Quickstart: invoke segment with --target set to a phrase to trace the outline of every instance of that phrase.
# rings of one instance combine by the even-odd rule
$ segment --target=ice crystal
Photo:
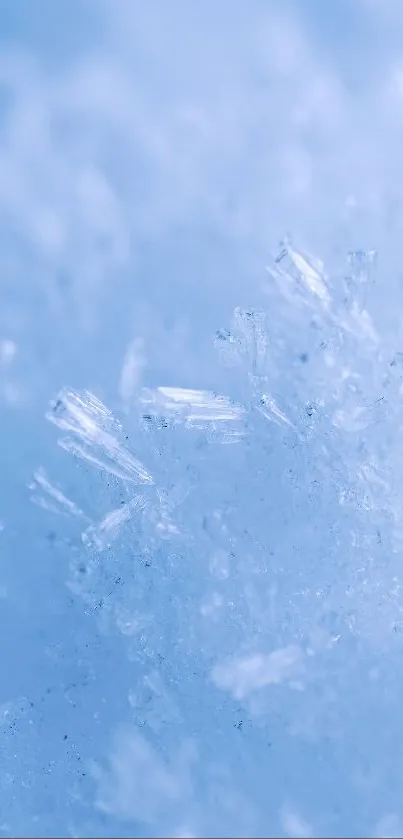
[[[163,736],[173,749],[176,736],[204,717],[219,727],[218,695],[237,707],[236,731],[256,726],[261,733],[281,713],[290,735],[306,742],[324,732],[329,737],[348,736],[350,690],[357,679],[369,679],[368,688],[377,697],[376,679],[354,669],[351,649],[363,644],[371,656],[389,649],[391,633],[396,636],[403,624],[402,579],[399,556],[403,539],[403,510],[400,499],[400,477],[403,472],[398,415],[403,391],[400,353],[380,337],[371,315],[369,286],[375,282],[376,253],[359,251],[349,254],[343,278],[333,277],[321,263],[286,242],[268,267],[265,308],[235,309],[229,328],[219,328],[213,341],[220,360],[230,371],[227,393],[179,385],[140,387],[136,342],[128,352],[120,383],[125,425],[94,395],[63,388],[47,418],[69,436],[58,441],[64,450],[111,477],[109,509],[78,533],[66,583],[101,627],[120,637],[128,658],[136,669],[136,682],[127,696],[137,734],[119,740],[115,782],[120,786],[114,806],[128,819],[134,811],[148,824],[154,824],[151,810],[119,780],[122,765],[130,765],[139,778],[154,765],[161,818],[174,825],[183,802],[199,832],[209,824],[183,779],[191,777],[194,758],[184,757],[175,771],[151,750],[155,737]],[[71,513],[79,522],[82,510],[38,471],[33,479],[34,501]],[[224,783],[215,816],[218,833],[223,824],[236,835],[236,813],[225,805]],[[173,672],[198,685],[197,710],[184,701],[179,683],[173,683]],[[109,811],[111,790],[105,771],[98,770],[100,806]],[[308,836],[309,825],[293,811],[283,811],[283,823]],[[252,831],[255,817],[245,801],[245,832]],[[241,796],[241,782],[236,772],[231,782]],[[250,767],[250,783],[259,785],[257,772]],[[388,433],[378,435],[388,411]],[[141,485],[141,492],[133,493],[133,484]]]

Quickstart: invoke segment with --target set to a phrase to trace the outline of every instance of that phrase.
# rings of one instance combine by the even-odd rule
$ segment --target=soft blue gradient
[[[403,832],[401,487],[403,478],[400,367],[389,363],[403,350],[401,264],[403,157],[403,5],[397,0],[145,2],[127,0],[2,0],[0,7],[0,386],[2,491],[0,497],[0,837],[227,836],[400,836]],[[92,391],[120,418],[132,450],[154,474],[157,488],[178,500],[170,514],[182,536],[160,537],[158,495],[146,488],[146,512],[120,528],[111,547],[98,553],[83,543],[81,532],[134,495],[126,484],[72,457],[57,445],[59,434],[45,418],[50,402],[64,386]],[[215,390],[246,407],[248,434],[240,444],[227,446],[179,425],[153,435],[141,426],[140,388],[161,386]],[[266,386],[294,426],[266,421],[257,409],[261,391],[249,356],[229,367],[221,362],[213,338],[219,328],[229,328],[235,307],[267,311]],[[311,294],[305,307],[274,292],[266,269],[287,234],[325,262],[333,300],[327,312]],[[347,303],[342,292],[349,249],[377,249],[377,270],[364,302],[378,338],[373,340],[360,314],[354,323],[349,306],[361,293],[355,277]],[[58,504],[53,511],[35,503],[50,496],[28,487],[39,467],[85,513],[85,523]],[[120,379],[128,347],[136,340],[137,378],[127,394]],[[212,555],[218,550],[230,552],[230,576],[216,579]],[[246,659],[249,668],[241,680],[236,662]],[[79,570],[94,560],[93,577]]]

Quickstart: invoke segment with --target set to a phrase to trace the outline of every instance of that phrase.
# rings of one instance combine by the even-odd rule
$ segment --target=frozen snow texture
[[[110,812],[124,819],[136,819],[157,830],[159,824],[165,824],[167,833],[172,836],[172,829],[180,820],[184,821],[183,802],[190,792],[186,763],[179,753],[172,767],[168,765],[136,730],[125,730],[117,735],[112,754],[110,771],[99,773],[98,804],[103,811]]]
[[[34,707],[26,714],[17,708],[1,739],[0,833],[9,836],[143,836],[147,835],[276,836],[309,828],[314,836],[401,835],[402,570],[402,410],[401,155],[403,9],[401,0],[360,0],[330,4],[317,2],[212,3],[49,0],[42,16],[33,0],[2,0],[0,76],[1,338],[18,346],[14,358],[0,362],[1,464],[2,477],[0,571],[8,595],[1,607],[2,701],[27,694]],[[102,468],[52,446],[53,429],[41,421],[45,403],[65,383],[93,390],[126,426],[116,436],[155,481],[139,485],[103,468],[118,463],[90,444]],[[240,444],[223,447],[231,420],[201,429],[156,417],[143,421],[140,388],[167,385],[218,393],[245,408]],[[214,666],[292,646],[306,651],[300,691],[286,679],[235,699],[209,678]],[[129,790],[137,759],[129,756],[120,775],[111,768],[119,751],[112,733],[122,725],[125,743],[133,731],[152,758],[147,765],[157,821],[140,822],[151,811],[133,790],[134,808],[113,808],[108,781]],[[26,485],[39,464],[90,521],[28,505]],[[194,791],[195,813],[186,794],[174,807],[151,774],[175,776],[177,753],[189,739],[198,757],[185,766]],[[145,496],[145,507],[85,545],[81,534],[130,502],[137,491]],[[268,250],[286,229],[296,232],[285,256],[271,265],[276,281],[262,271]],[[216,328],[229,339],[216,338],[227,366],[220,368],[207,341]],[[133,336],[143,341],[144,367],[129,346]],[[98,800],[90,759],[103,768]],[[38,486],[34,494],[67,511]],[[108,800],[109,811],[96,809],[96,801]],[[379,247],[379,268],[369,254]],[[81,436],[62,432],[83,447]]]
[[[47,418],[68,435],[59,445],[117,479],[108,483],[107,509],[88,524],[70,558],[67,585],[106,636],[119,637],[136,677],[127,695],[130,726],[116,735],[109,769],[94,768],[99,809],[123,822],[139,822],[154,831],[163,821],[173,834],[261,835],[267,806],[266,765],[277,771],[264,749],[284,729],[282,748],[291,755],[315,738],[325,738],[331,763],[333,743],[351,740],[350,705],[354,685],[364,683],[374,702],[383,702],[377,669],[357,664],[353,652],[361,644],[368,656],[387,655],[391,634],[398,639],[403,623],[401,572],[398,558],[403,538],[399,403],[403,394],[400,359],[391,342],[379,335],[370,307],[376,261],[374,253],[355,252],[348,257],[345,278],[334,277],[288,242],[271,266],[265,289],[267,307],[236,308],[229,329],[219,329],[213,342],[228,373],[228,390],[222,393],[196,387],[141,387],[131,349],[124,363],[119,392],[129,435],[111,411],[90,393],[63,389]],[[279,780],[273,790],[273,825],[290,837],[316,836],[315,814],[305,801],[299,815],[299,780],[290,799]],[[47,499],[73,513],[74,509],[39,470],[35,480]],[[251,760],[245,777],[233,734],[239,736],[247,757],[249,738],[255,738],[260,758]],[[196,790],[200,782],[212,809],[200,807]],[[377,433],[388,411],[388,440]],[[381,558],[384,538],[390,547],[387,565]],[[229,713],[231,734],[218,734]],[[140,460],[133,456],[126,439],[135,440]],[[371,825],[383,824],[373,806]],[[141,492],[133,495],[133,484],[142,484]],[[236,440],[239,446],[215,445]]]
[[[300,674],[303,664],[303,652],[295,645],[266,654],[260,654],[256,653],[227,663],[216,665],[211,676],[218,687],[231,691],[236,699],[242,700],[250,693],[268,686],[291,680]]]

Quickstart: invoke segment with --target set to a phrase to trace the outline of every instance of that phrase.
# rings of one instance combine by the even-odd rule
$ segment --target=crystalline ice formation
[[[123,504],[118,508],[109,512],[98,524],[92,525],[83,533],[82,538],[85,545],[89,547],[94,546],[97,550],[101,550],[110,545],[113,540],[118,536],[122,524],[128,521],[136,511],[141,511],[146,500],[140,495],[136,495],[131,501]]]
[[[394,369],[380,355],[370,315],[356,303],[362,281],[359,276],[346,310],[345,299],[324,273],[323,266],[288,245],[272,267],[277,283],[272,285],[269,311],[236,308],[229,330],[221,329],[214,342],[223,360],[238,365],[246,377],[245,400],[237,403],[210,391],[160,386],[140,391],[137,406],[148,438],[144,444],[154,447],[159,481],[144,507],[139,495],[127,500],[82,534],[87,550],[98,553],[113,544],[140,544],[143,561],[150,566],[160,550],[166,565],[174,568],[186,543],[186,556],[201,551],[206,557],[206,573],[228,588],[237,603],[236,587],[244,580],[241,611],[243,623],[264,621],[273,596],[260,587],[260,575],[267,572],[267,556],[274,554],[281,565],[270,567],[270,591],[285,597],[302,627],[311,620],[323,601],[328,574],[334,570],[337,585],[341,585],[339,554],[343,553],[344,586],[350,585],[358,615],[362,596],[353,569],[357,540],[347,529],[329,549],[326,563],[313,560],[309,573],[315,576],[320,597],[304,582],[305,568],[291,586],[289,573],[297,553],[309,557],[309,547],[317,538],[315,521],[325,486],[328,500],[320,513],[333,528],[332,503],[364,513],[370,509],[379,519],[378,530],[386,510],[393,510],[395,534],[403,528],[403,514],[399,512],[398,489],[380,446],[373,448],[371,435],[379,420],[387,372],[388,388],[399,387]],[[121,440],[122,428],[107,408],[90,394],[63,390],[49,419],[71,436],[60,445],[129,482],[151,483],[151,474],[137,461]],[[204,525],[213,509],[225,509],[226,528],[218,539],[211,539]],[[212,440],[249,440],[228,459],[224,448],[213,452],[205,444]],[[212,571],[212,550],[230,558],[231,573]],[[129,589],[126,585],[124,598],[119,587],[114,594],[116,609],[130,615]],[[127,542],[123,525],[134,513],[136,525]],[[288,530],[289,510],[298,510],[298,529]],[[220,592],[220,620],[224,623],[229,601]],[[267,497],[268,476],[277,486],[276,500]],[[354,256],[354,265],[372,261],[372,256]],[[209,590],[200,598],[198,613],[211,594]],[[100,586],[104,566],[94,564]],[[197,437],[181,435],[181,429],[198,431]],[[131,577],[122,560],[119,575]],[[248,469],[240,465],[247,449]],[[152,430],[164,431],[153,439]],[[270,420],[270,427],[258,418]],[[222,438],[213,437],[222,429]],[[371,589],[366,584],[365,598]]]
[[[292,422],[287,417],[283,411],[278,407],[274,399],[264,393],[260,400],[259,408],[258,409],[262,415],[266,418],[278,423],[283,423],[291,427],[294,427]]]
[[[44,469],[40,467],[35,473],[29,487],[33,492],[31,499],[32,501],[45,509],[60,513],[68,513],[80,517],[84,515],[82,511],[74,502],[67,498],[59,488],[51,483]]]
[[[207,391],[170,387],[159,387],[155,390],[144,389],[141,398],[142,404],[147,407],[148,415],[161,416],[171,419],[175,423],[184,423],[190,427],[204,429],[213,423],[224,423],[239,422],[243,417],[245,412],[242,406],[235,405],[224,397]]]
[[[282,294],[290,298],[290,302],[294,300],[294,306],[297,299],[296,295],[299,291],[299,299],[309,302],[309,294],[319,299],[322,305],[327,306],[330,302],[330,297],[327,282],[322,263],[303,254],[287,243],[275,260],[274,265],[268,268],[268,272],[276,281]]]
[[[136,532],[143,545],[147,539],[151,556],[162,539],[167,540],[164,562],[170,562],[185,535],[179,507],[186,506],[187,546],[207,537],[206,530],[198,536],[197,491],[204,520],[211,509],[223,503],[219,493],[224,493],[229,514],[227,534],[215,547],[231,558],[231,575],[222,574],[221,584],[234,585],[241,568],[238,552],[239,539],[248,558],[243,567],[245,576],[244,607],[253,613],[265,611],[261,593],[251,582],[251,555],[258,570],[264,565],[267,540],[276,548],[278,514],[286,516],[289,505],[305,512],[300,534],[286,538],[283,531],[281,551],[289,553],[291,563],[294,550],[315,539],[315,513],[323,481],[334,495],[334,502],[379,511],[391,506],[390,474],[370,449],[369,436],[378,418],[377,405],[383,376],[369,314],[355,309],[354,293],[348,313],[343,300],[334,293],[320,263],[288,247],[275,264],[278,280],[286,289],[287,307],[281,294],[275,295],[268,311],[235,308],[230,330],[220,330],[214,341],[218,350],[246,371],[249,390],[243,405],[208,391],[163,386],[140,391],[139,406],[144,421],[143,430],[165,429],[156,443],[158,462],[158,487],[148,500],[146,517],[136,499],[117,508],[82,535],[87,548],[101,551],[118,538],[125,542],[120,525],[129,520],[132,512],[141,514],[136,520]],[[76,454],[79,445],[86,457],[127,480],[152,478],[120,442],[121,428],[109,410],[92,396],[64,390],[50,419],[75,437],[61,444]],[[245,439],[245,430],[253,431],[254,447],[248,446],[251,487],[247,490],[248,474],[243,470],[241,482],[234,461],[219,460],[225,453],[211,457],[205,448],[204,462],[211,472],[210,492],[203,498],[203,484],[192,488],[192,504],[187,506],[188,482],[180,472],[180,455],[186,446],[187,470],[197,469],[198,450],[180,435],[180,451],[168,443],[180,428],[197,430],[207,442],[214,437],[210,430],[224,429],[222,440]],[[283,466],[278,475],[277,517],[271,520],[266,499],[267,472],[278,468],[276,459],[265,451],[268,427],[255,421],[259,415],[277,425],[275,440],[288,446],[289,455],[282,454],[290,468]],[[302,624],[308,619],[315,592],[300,594],[297,589],[289,599]],[[287,574],[273,569],[276,591],[286,586]],[[348,450],[348,469],[339,451],[341,435]],[[365,434],[367,450],[364,463],[359,450]],[[358,330],[352,323],[364,320],[371,327]],[[307,471],[305,464],[308,440],[311,463]],[[382,475],[383,485],[381,490],[372,476]],[[326,580],[325,565],[314,573]],[[298,299],[309,300],[309,306],[298,306]],[[401,522],[396,512],[395,528],[397,533]],[[253,524],[240,527],[243,518]],[[222,615],[227,607],[224,597]],[[211,543],[206,549],[211,557]]]
[[[136,483],[153,484],[153,478],[145,468],[119,439],[123,429],[106,406],[92,394],[87,391],[80,393],[65,388],[59,394],[52,410],[47,413],[47,418],[59,428],[75,436],[62,438],[58,441],[60,446],[71,453],[86,460],[102,470],[105,470],[125,481]]]
[[[219,330],[214,342],[224,362],[236,366],[242,389],[236,404],[209,391],[167,387],[138,391],[129,371],[120,397],[131,407],[127,418],[137,428],[139,450],[149,464],[156,485],[133,498],[132,482],[143,472],[121,440],[122,429],[107,409],[90,395],[63,391],[51,421],[69,434],[74,444],[85,449],[84,456],[124,479],[123,500],[107,500],[110,512],[86,530],[70,564],[69,586],[102,623],[118,633],[134,676],[128,711],[147,744],[158,740],[174,750],[183,730],[192,731],[200,749],[210,749],[226,713],[238,715],[228,728],[249,735],[249,727],[241,728],[245,710],[259,745],[274,728],[289,758],[300,750],[299,738],[338,736],[339,745],[354,738],[359,714],[350,701],[368,687],[371,698],[383,702],[386,691],[357,667],[357,647],[364,647],[374,657],[398,644],[403,623],[401,557],[403,538],[401,419],[402,378],[399,357],[378,333],[378,324],[359,302],[364,282],[360,266],[366,256],[354,257],[350,295],[346,301],[343,273],[338,283],[316,262],[289,247],[272,268],[277,281],[270,285],[267,311],[237,308],[228,329]],[[229,436],[241,428],[243,444],[233,448],[209,446],[212,428],[223,428]],[[292,807],[284,821],[286,831],[307,836],[309,827]],[[217,687],[223,694],[217,703]]]

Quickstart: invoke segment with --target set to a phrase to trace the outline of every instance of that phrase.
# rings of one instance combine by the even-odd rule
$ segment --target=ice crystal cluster
[[[399,795],[402,761],[385,720],[397,711],[403,623],[401,558],[403,543],[401,404],[403,393],[403,357],[391,336],[379,334],[370,294],[377,279],[375,251],[350,252],[343,273],[328,277],[323,265],[286,242],[265,273],[265,306],[260,310],[237,308],[213,338],[218,362],[226,368],[226,392],[182,387],[180,381],[162,381],[158,387],[132,386],[134,355],[129,351],[121,377],[121,399],[114,412],[94,393],[63,386],[46,413],[58,444],[76,468],[73,496],[50,464],[39,465],[30,485],[31,499],[57,517],[64,540],[66,582],[80,622],[77,651],[84,676],[99,694],[95,708],[87,700],[88,731],[80,746],[80,777],[65,769],[66,833],[90,836],[88,807],[98,812],[97,835],[246,836],[376,835],[399,835]],[[109,756],[95,748],[98,719],[114,704],[122,722],[112,735]],[[76,824],[70,820],[68,802],[74,800],[79,808]],[[386,750],[392,758],[382,769],[377,757]]]

